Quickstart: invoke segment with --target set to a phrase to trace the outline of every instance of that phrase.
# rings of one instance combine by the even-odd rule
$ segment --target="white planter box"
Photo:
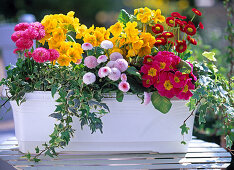
[[[141,151],[150,151],[164,153],[187,152],[188,144],[185,145],[181,144],[182,138],[180,126],[182,125],[184,120],[188,117],[190,113],[188,109],[185,105],[186,101],[180,100],[172,100],[172,108],[170,112],[166,114],[162,114],[153,107],[151,103],[146,106],[141,104],[141,100],[134,95],[124,95],[124,101],[120,103],[115,100],[115,98],[106,98],[103,102],[107,103],[111,112],[102,118],[103,124],[103,135],[99,131],[93,134],[92,134],[88,127],[85,127],[81,130],[79,121],[76,117],[73,122],[73,126],[76,130],[75,134],[67,147],[62,151],[122,151],[126,152]],[[16,135],[19,145],[20,151],[33,153],[35,152],[34,148],[50,140],[49,136],[52,132],[56,119],[47,116],[54,112],[56,103],[52,97],[50,92],[35,92],[26,94],[26,101],[19,106],[18,107],[15,101],[10,101],[13,109]],[[190,129],[189,134],[185,135],[184,140],[188,142],[191,140],[194,119],[193,115],[186,123]]]

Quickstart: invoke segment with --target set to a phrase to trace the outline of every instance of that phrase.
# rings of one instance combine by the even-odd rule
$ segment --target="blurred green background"
[[[223,0],[1,0],[0,5],[0,24],[17,23],[22,15],[27,13],[35,15],[37,21],[41,21],[44,15],[49,14],[61,13],[66,14],[67,12],[72,10],[76,12],[75,16],[79,18],[81,23],[91,26],[93,24],[96,26],[103,26],[107,27],[116,22],[120,9],[125,8],[129,13],[133,13],[133,9],[146,6],[153,9],[161,8],[163,15],[168,16],[172,11],[177,11],[191,18],[193,14],[191,10],[193,7],[197,8],[203,12],[203,16],[198,19],[197,16],[195,22],[197,23],[201,21],[204,25],[205,29],[199,33],[196,38],[199,43],[194,49],[193,55],[202,63],[203,59],[202,54],[204,50],[209,51],[215,51],[216,53],[217,62],[216,63],[222,74],[226,76],[230,69],[230,58],[226,54],[226,46],[228,46],[228,41],[224,39],[227,34],[225,30],[227,23],[226,11],[223,5]],[[198,137],[213,142],[220,143],[220,137],[216,135],[215,123],[218,118],[212,114],[207,115],[207,125],[199,128],[196,120],[194,134]]]

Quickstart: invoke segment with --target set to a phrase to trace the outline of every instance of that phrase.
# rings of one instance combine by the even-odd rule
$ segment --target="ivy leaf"
[[[34,162],[39,162],[41,160],[35,157],[33,159]]]
[[[199,107],[200,114],[199,115],[199,124],[206,123],[205,115],[207,111],[208,105],[206,104],[202,105]]]
[[[214,52],[208,52],[206,51],[201,54],[209,60],[212,61],[216,61],[216,60],[215,56],[214,58],[215,54]]]
[[[118,21],[123,23],[124,24],[125,24],[130,21],[130,16],[123,8],[120,12],[119,16],[118,17]]]
[[[189,74],[191,71],[191,65],[190,67],[189,63],[185,62],[187,61],[181,60],[179,64],[177,66],[178,70],[184,74]]]
[[[53,84],[51,88],[51,92],[53,99],[56,92],[57,92],[58,86],[54,84]]]
[[[39,148],[38,145],[35,149],[36,153],[39,153]]]
[[[153,105],[155,108],[156,109],[165,114],[166,113],[171,109],[172,104],[168,98],[160,95],[156,90],[151,96],[151,100]]]
[[[108,106],[104,103],[100,103],[101,106],[109,112],[110,112],[110,110]]]
[[[186,145],[186,142],[185,141],[181,141],[181,145],[182,144]]]
[[[123,100],[124,95],[122,91],[118,90],[116,94],[116,99],[118,102],[122,102]]]
[[[51,154],[50,150],[47,150],[45,153],[45,157],[47,155],[53,158],[54,157],[52,153]]]
[[[233,143],[228,134],[226,137],[226,146],[227,148],[231,148],[232,147],[232,143]]]
[[[61,113],[53,113],[48,116],[58,119],[59,120],[61,120],[63,118]]]
[[[181,134],[184,135],[185,133],[188,134],[189,127],[186,127],[186,126],[185,122],[184,124],[180,126],[181,130]]]
[[[76,99],[73,99],[74,105],[75,108],[79,108],[80,104],[80,100],[78,98],[74,98]]]

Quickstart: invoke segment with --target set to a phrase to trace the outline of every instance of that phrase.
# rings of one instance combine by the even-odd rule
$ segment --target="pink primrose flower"
[[[182,89],[176,88],[174,87],[171,81],[170,80],[172,76],[172,78],[174,77],[173,73],[169,72],[160,72],[159,79],[159,80],[155,85],[154,83],[156,90],[157,88],[158,92],[161,96],[165,96],[166,97],[171,98],[178,94],[181,90]]]
[[[187,75],[181,73],[180,71],[176,71],[174,75],[175,76],[170,76],[169,78],[175,88],[183,88],[186,83],[187,83],[188,77],[189,76],[185,76]]]
[[[195,88],[195,86],[192,82],[190,78],[187,82],[187,83],[184,87],[182,91],[176,95],[177,98],[182,99],[189,100],[190,97],[193,96],[192,92],[189,90],[194,90]]]

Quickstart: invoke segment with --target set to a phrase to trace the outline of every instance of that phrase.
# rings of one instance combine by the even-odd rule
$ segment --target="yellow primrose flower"
[[[148,45],[146,45],[142,47],[139,51],[138,55],[141,57],[143,57],[150,54],[151,52],[151,47]]]
[[[70,62],[71,62],[71,58],[66,55],[59,55],[61,56],[57,59],[57,63],[58,62],[60,66],[69,66]]]
[[[140,38],[144,41],[144,45],[148,43],[151,48],[153,47],[156,41],[153,35],[152,37],[152,34],[148,33],[146,33],[142,32],[140,36]]]
[[[62,30],[64,29],[59,28],[55,28],[52,34],[53,35],[53,39],[56,41],[65,41],[66,39],[66,33]]]
[[[110,53],[110,54],[116,52],[118,52],[123,55],[123,50],[122,50],[118,48],[113,48]]]
[[[93,35],[86,34],[84,37],[84,42],[86,42],[87,44],[87,42],[93,45],[94,47],[96,44],[96,37],[97,36]]]
[[[67,53],[70,58],[72,62],[76,63],[78,59],[81,59],[82,57],[80,53],[73,48],[69,48],[68,52]]]
[[[133,21],[135,22],[130,23],[132,22],[128,22],[126,25],[126,28],[124,30],[126,34],[127,39],[127,43],[130,42],[134,42],[138,40],[139,39],[138,35],[139,33],[138,29],[134,28],[137,26],[137,22]]]
[[[156,9],[158,10],[154,11],[154,15],[153,19],[156,24],[158,23],[156,22],[160,22],[161,23],[165,21],[165,17],[161,15],[161,10],[160,9]]]
[[[62,42],[60,47],[59,50],[60,55],[67,55],[67,53],[70,47],[70,43],[63,41],[65,42]]]
[[[126,58],[132,57],[137,55],[137,51],[133,49],[129,49],[131,50],[128,50],[128,53],[126,57],[128,57]]]
[[[110,27],[110,32],[115,36],[119,36],[123,29],[124,25],[122,23],[118,22],[116,23]]]
[[[141,48],[144,43],[143,40],[139,40],[137,41],[132,43],[132,45],[133,49],[138,50]]]
[[[94,35],[96,38],[96,42],[94,46],[98,46],[102,43],[101,42],[105,40],[104,37],[104,35],[100,32],[96,31],[95,30]]]
[[[87,27],[86,26],[82,24],[83,25],[81,25],[76,28],[75,27],[76,35],[76,39],[81,39],[83,37],[84,33],[87,29]]]
[[[72,47],[73,45],[74,50],[78,51],[76,52],[79,53],[81,55],[83,52],[83,50],[80,44],[78,43],[73,42]]]

